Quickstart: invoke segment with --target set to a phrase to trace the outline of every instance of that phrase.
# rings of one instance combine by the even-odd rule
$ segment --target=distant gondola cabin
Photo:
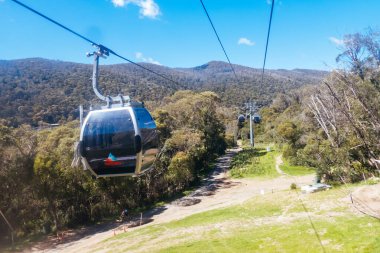
[[[244,115],[239,115],[238,118],[239,123],[244,123],[246,119]]]
[[[258,115],[254,115],[253,117],[253,121],[256,125],[257,124],[261,123],[261,117]]]

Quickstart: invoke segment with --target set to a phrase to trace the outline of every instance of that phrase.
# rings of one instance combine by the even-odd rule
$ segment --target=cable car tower
[[[87,53],[88,57],[94,56],[92,82],[92,86],[95,93],[98,98],[107,103],[99,110],[91,110],[81,125],[81,129],[79,145],[79,152],[83,166],[90,171],[96,177],[106,177],[139,175],[152,167],[158,150],[158,135],[156,129],[156,125],[153,119],[143,103],[136,102],[132,102],[129,96],[124,96],[120,94],[114,97],[102,95],[98,88],[98,79],[99,57],[106,58],[109,54],[109,50],[105,47],[101,45],[95,45],[98,50],[92,53]]]

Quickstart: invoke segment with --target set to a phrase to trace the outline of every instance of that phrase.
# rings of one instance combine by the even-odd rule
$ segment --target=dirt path
[[[143,214],[145,220],[152,221],[144,226],[149,226],[149,224],[158,224],[172,221],[182,219],[190,215],[206,211],[242,203],[255,196],[274,192],[289,189],[291,183],[296,182],[299,184],[307,184],[311,183],[313,179],[313,175],[302,176],[298,177],[291,177],[279,172],[283,176],[272,179],[230,179],[227,174],[227,170],[230,166],[232,157],[240,151],[240,148],[228,150],[226,154],[218,159],[214,171],[208,178],[204,180],[203,185],[197,190],[193,192],[188,196],[175,201],[162,207],[154,209]],[[115,234],[124,232],[123,226],[112,226],[109,228],[99,227],[99,229],[70,242],[64,243],[54,246],[54,248],[48,247],[38,247],[32,248],[32,251],[39,252],[92,252],[94,244],[111,237]],[[280,170],[279,167],[283,159],[276,157],[276,169]],[[128,231],[140,228],[135,228],[129,228]]]
[[[352,200],[354,207],[358,209],[359,211],[376,218],[380,220],[380,185],[379,183],[374,185],[368,186],[363,186],[355,190],[351,195]]]
[[[282,156],[283,155],[280,155],[276,157],[276,163],[275,167],[277,172],[282,175],[286,175],[286,173],[280,169],[280,165],[283,163]]]

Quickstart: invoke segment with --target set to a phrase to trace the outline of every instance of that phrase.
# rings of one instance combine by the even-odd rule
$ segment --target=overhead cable
[[[106,50],[111,54],[130,63],[143,69],[162,78],[179,85],[179,83],[170,78],[165,75],[161,74],[142,65],[126,58],[127,57],[124,57],[112,50],[107,47],[95,42],[88,38],[80,34],[58,22],[50,18],[27,5],[17,0],[10,0],[32,12],[37,15],[38,15],[43,18],[60,27],[69,32],[86,41],[99,48],[105,49]]]
[[[266,46],[265,50],[263,66],[262,71],[262,75],[261,80],[263,85],[264,72],[265,70],[266,60],[267,54],[269,41],[270,37],[271,26],[273,13],[274,6],[275,0],[272,0],[271,7],[269,23],[268,29],[266,42]]]
[[[233,72],[238,82],[239,82],[239,78],[238,78],[234,68],[225,49],[221,40],[214,25],[208,12],[202,0],[200,0],[201,3],[205,13],[209,21],[216,36],[223,51]]]

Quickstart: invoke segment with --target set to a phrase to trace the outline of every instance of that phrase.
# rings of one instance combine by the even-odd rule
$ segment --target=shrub
[[[235,138],[233,134],[226,134],[225,139],[226,143],[228,148],[231,148],[236,146]]]

